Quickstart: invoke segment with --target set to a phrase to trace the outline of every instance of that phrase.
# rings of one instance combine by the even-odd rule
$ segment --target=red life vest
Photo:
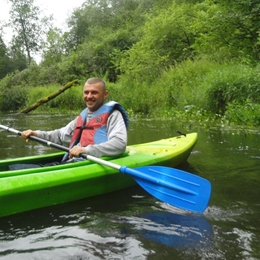
[[[108,141],[106,124],[109,116],[114,109],[118,109],[122,114],[127,128],[128,126],[128,118],[126,112],[121,105],[113,101],[111,101],[101,106],[98,110],[94,112],[90,120],[87,123],[86,121],[88,110],[88,108],[84,109],[79,116],[76,123],[76,127],[73,133],[72,138],[70,142],[70,147],[78,144],[83,147],[92,144],[98,144]]]

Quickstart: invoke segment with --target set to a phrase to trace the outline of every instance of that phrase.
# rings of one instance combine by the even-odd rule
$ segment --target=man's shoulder
[[[121,116],[122,118],[122,114],[119,110],[115,109],[111,112],[110,116],[113,116],[111,115],[116,116]]]

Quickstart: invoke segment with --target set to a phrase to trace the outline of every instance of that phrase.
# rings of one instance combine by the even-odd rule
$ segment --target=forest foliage
[[[226,122],[245,125],[260,126],[260,64],[260,5],[259,1],[194,0],[88,0],[81,6],[71,11],[67,21],[67,30],[52,26],[52,17],[46,17],[32,0],[8,0],[12,5],[10,23],[1,26],[12,26],[15,33],[11,42],[7,45],[0,34],[0,111],[19,111],[45,95],[49,95],[68,82],[77,79],[81,83],[45,105],[42,111],[61,110],[78,111],[83,105],[81,95],[83,84],[87,78],[95,76],[102,77],[107,81],[110,92],[110,98],[121,102],[128,111],[134,115],[169,117],[184,116],[198,118],[203,115],[207,118],[220,118]]]

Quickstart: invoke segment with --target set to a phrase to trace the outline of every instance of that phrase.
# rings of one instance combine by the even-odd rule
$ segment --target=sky
[[[34,0],[35,5],[40,7],[41,11],[42,9],[45,16],[53,15],[54,21],[53,20],[54,25],[61,29],[65,27],[66,18],[67,18],[69,14],[71,14],[73,9],[81,6],[85,1],[86,0]],[[11,5],[6,1],[8,0],[0,0],[0,21],[4,21],[7,22],[9,18],[9,13],[10,7]],[[4,40],[8,42],[11,38],[11,30],[6,29],[4,32]]]

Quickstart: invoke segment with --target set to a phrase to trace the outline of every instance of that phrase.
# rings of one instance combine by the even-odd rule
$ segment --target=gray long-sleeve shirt
[[[122,114],[118,110],[114,110],[108,118],[107,123],[107,129],[108,141],[98,144],[89,145],[84,148],[87,154],[97,157],[106,156],[110,156],[117,155],[122,153],[126,150],[127,140],[127,131]],[[69,143],[72,137],[74,129],[75,129],[78,116],[72,121],[62,128],[51,131],[45,131],[37,130],[36,132],[38,137],[48,140],[55,143],[61,144],[64,142]]]

